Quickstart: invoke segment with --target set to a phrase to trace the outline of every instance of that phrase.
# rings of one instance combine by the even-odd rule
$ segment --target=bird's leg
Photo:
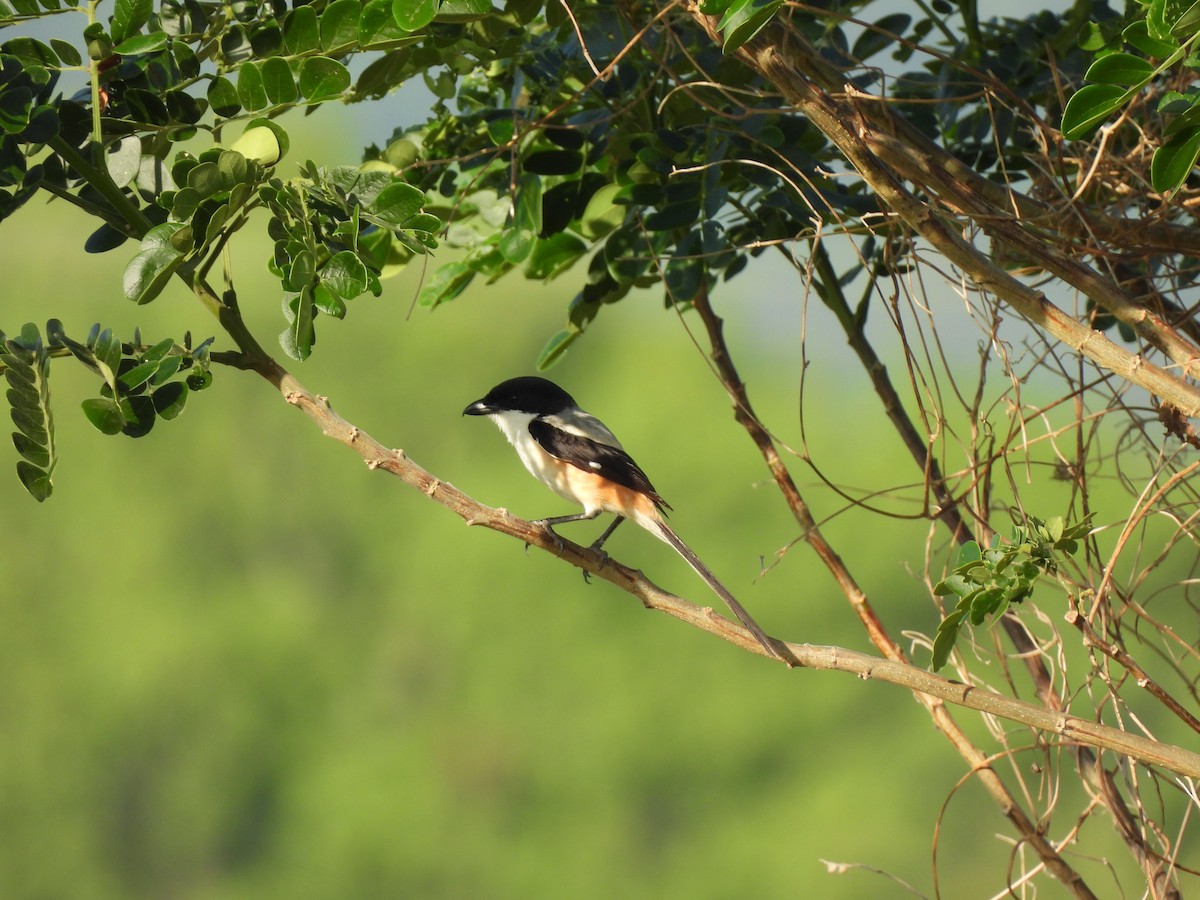
[[[617,516],[604,532],[590,545],[589,549],[601,556],[601,567],[608,563],[609,555],[602,549],[603,545],[620,524],[626,519],[622,516]],[[589,573],[584,569],[584,580],[589,581]]]
[[[593,519],[600,514],[600,510],[572,515],[533,520],[533,524],[537,525],[545,529],[555,540],[558,554],[561,555],[563,548],[562,538],[554,531],[554,526],[579,521],[585,521]]]
[[[625,521],[625,517],[621,516],[617,516],[614,520],[595,542],[591,545],[589,549],[598,553],[603,553],[602,547],[607,540],[620,524]],[[607,553],[603,554],[607,560]]]

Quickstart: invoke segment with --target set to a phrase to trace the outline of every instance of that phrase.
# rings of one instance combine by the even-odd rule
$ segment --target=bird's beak
[[[462,416],[471,415],[476,416],[483,415],[487,415],[492,411],[489,405],[481,399],[469,404],[463,411]]]

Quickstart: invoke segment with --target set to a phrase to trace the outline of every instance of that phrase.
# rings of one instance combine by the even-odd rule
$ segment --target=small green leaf
[[[1150,36],[1146,19],[1138,19],[1125,28],[1122,34],[1123,39],[1136,49],[1148,56],[1162,59],[1166,59],[1180,49],[1178,42],[1162,40]],[[1097,47],[1091,49],[1101,49]]]
[[[1176,135],[1166,144],[1159,146],[1153,154],[1150,170],[1152,185],[1155,191],[1164,194],[1172,193],[1182,185],[1194,168],[1200,155],[1200,128],[1193,128]]]
[[[280,335],[280,344],[285,353],[292,358],[302,362],[310,356],[315,338],[313,323],[314,309],[312,287],[307,284],[302,290],[286,299],[285,304],[289,326]]]
[[[264,91],[271,106],[278,106],[293,103],[297,97],[297,90],[290,66],[282,57],[270,57],[262,62],[261,73]]]
[[[947,662],[954,647],[961,623],[966,613],[965,609],[961,608],[955,610],[945,617],[939,625],[933,644],[932,661],[932,668],[936,671],[940,670]]]
[[[155,412],[161,419],[169,421],[177,417],[184,409],[188,395],[188,387],[182,382],[176,381],[165,384],[154,391],[151,398]]]
[[[27,322],[18,338],[0,341],[0,359],[5,365],[4,375],[10,387],[6,395],[11,407],[11,417],[18,430],[12,434],[14,445],[23,458],[16,466],[17,476],[29,493],[40,503],[52,493],[51,476],[57,462],[55,450],[55,433],[49,385],[50,356],[35,325]]]
[[[473,21],[490,15],[493,11],[492,0],[442,0],[435,19],[438,23],[459,23]]]
[[[144,396],[124,397],[119,401],[121,413],[125,421],[122,431],[125,435],[134,438],[139,438],[144,436],[152,430],[156,416],[155,410],[151,398]]]
[[[523,161],[522,165],[526,172],[542,175],[569,175],[578,172],[583,163],[583,155],[577,151],[557,149],[540,151],[529,154]]]
[[[893,13],[882,18],[861,34],[854,44],[850,54],[856,60],[861,62],[897,43],[897,36],[902,36],[911,23],[911,16],[903,13]]]
[[[156,247],[142,250],[131,260],[125,270],[123,278],[123,287],[126,297],[141,305],[149,302],[156,298],[166,285],[183,259],[182,255],[172,247]]]
[[[122,393],[131,392],[147,382],[154,374],[158,367],[158,361],[152,360],[139,363],[121,374],[118,379],[122,389]]]
[[[153,10],[153,0],[116,0],[111,22],[110,34],[114,43],[119,43],[134,33],[150,20]]]
[[[351,84],[351,75],[344,65],[334,60],[323,57],[310,57],[305,60],[300,69],[299,84],[301,94],[306,98],[313,101],[321,101],[340,96]]]
[[[976,541],[972,540],[966,542],[960,547],[957,560],[957,566],[963,566],[969,563],[980,560],[982,556],[980,548]]]
[[[423,28],[432,22],[437,12],[438,6],[438,0],[394,0],[392,8],[394,18],[398,26],[406,32],[412,32]]]
[[[239,66],[237,90],[239,101],[246,110],[255,111],[266,108],[270,103],[264,85],[261,67],[257,63],[248,62]]]
[[[86,399],[81,403],[84,414],[91,424],[104,434],[109,435],[119,434],[124,427],[125,421],[117,401],[106,397],[99,397]]]
[[[1192,37],[1200,24],[1200,0],[1195,0],[1170,26],[1172,35],[1186,40]]]
[[[552,279],[575,264],[587,251],[587,245],[579,238],[565,232],[561,232],[537,241],[529,258],[525,273],[528,279]]]
[[[565,353],[570,346],[582,333],[577,329],[569,328],[560,331],[550,338],[539,354],[536,364],[537,371],[545,371],[554,365]]]
[[[298,292],[313,286],[316,270],[315,258],[312,252],[308,250],[301,250],[294,258],[288,272],[284,285],[287,290],[293,292]]]
[[[727,54],[734,52],[754,37],[770,20],[783,4],[783,0],[733,0],[717,25],[724,38],[723,50]]]
[[[284,45],[289,55],[296,56],[318,50],[320,41],[317,13],[311,5],[298,6],[286,15],[283,27]]]
[[[361,8],[359,0],[333,0],[321,14],[319,27],[321,47],[326,51],[353,46],[357,42],[359,22]]]
[[[1154,71],[1153,65],[1143,58],[1121,52],[1106,55],[1096,60],[1088,69],[1084,76],[1087,81],[1099,84],[1130,86],[1142,84],[1150,78]]]
[[[114,52],[120,55],[133,55],[151,53],[160,50],[166,46],[170,38],[164,31],[156,31],[148,34],[132,36],[122,41],[114,48]]]
[[[211,81],[208,88],[207,95],[210,106],[215,114],[221,117],[231,117],[237,115],[241,110],[237,89],[229,79],[219,75]]]
[[[521,177],[516,190],[513,222],[504,232],[501,237],[499,248],[505,259],[514,264],[522,263],[530,254],[542,228],[542,191],[540,177],[528,174]]]
[[[361,295],[367,288],[367,268],[359,257],[351,250],[344,250],[333,256],[320,271],[321,282],[340,297],[349,300]]]
[[[42,502],[51,495],[53,487],[50,472],[26,461],[18,461],[16,471],[19,479],[30,495],[38,502]]]
[[[394,181],[379,193],[369,207],[371,214],[386,224],[393,226],[400,226],[422,209],[426,198],[422,191],[402,181]]]
[[[433,308],[460,295],[476,274],[466,263],[457,262],[441,266],[434,275],[423,284],[419,294],[419,304]]]
[[[613,202],[623,188],[617,184],[608,184],[598,189],[588,202],[580,221],[580,228],[585,237],[595,240],[604,237],[623,224],[628,208]]]
[[[80,66],[82,63],[82,57],[78,49],[72,44],[63,40],[53,38],[49,41],[51,46],[65,66]]]
[[[1100,123],[1125,103],[1131,93],[1118,86],[1102,84],[1089,84],[1077,91],[1068,102],[1062,116],[1062,130],[1064,138],[1068,140],[1078,140],[1089,136]]]

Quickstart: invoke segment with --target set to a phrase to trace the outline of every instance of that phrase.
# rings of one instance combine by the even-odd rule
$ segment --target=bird
[[[462,415],[490,417],[512,444],[526,469],[540,482],[560,496],[584,508],[582,513],[535,520],[557,538],[556,525],[594,519],[604,513],[615,513],[616,519],[590,547],[597,552],[622,521],[629,519],[671,546],[723,601],[772,658],[784,659],[760,626],[666,522],[666,512],[671,509],[633,458],[627,453],[611,430],[596,417],[584,411],[567,391],[546,378],[524,375],[501,382],[483,397],[467,405]]]

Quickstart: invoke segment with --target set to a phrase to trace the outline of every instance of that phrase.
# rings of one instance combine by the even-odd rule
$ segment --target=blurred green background
[[[0,894],[7,898],[556,897],[912,896],[902,885],[865,868],[830,874],[823,861],[867,864],[932,893],[931,855],[940,814],[939,875],[943,897],[985,896],[1001,890],[1014,853],[1004,821],[952,751],[905,692],[841,675],[787,670],[642,609],[636,600],[541,553],[463,522],[326,438],[255,375],[218,368],[212,389],[192,396],[185,414],[139,441],[101,436],[77,409],[96,385],[76,364],[53,368],[60,456],[52,499],[38,506],[12,475],[13,450],[3,453],[0,625]],[[772,635],[869,650],[843,599],[803,545],[764,576],[759,570],[798,534],[687,328],[700,329],[649,293],[608,308],[552,375],[613,427],[675,508],[673,523]],[[314,358],[291,369],[349,420],[482,501],[530,518],[572,511],[529,478],[495,428],[459,412],[500,379],[530,371],[543,342],[561,326],[573,283],[479,285],[435,313],[413,306],[419,263],[374,298],[356,301],[344,323],[321,319]],[[4,328],[57,315],[75,337],[100,320],[126,338],[216,334],[216,325],[180,285],[142,309],[121,299],[120,274],[133,246],[90,257],[79,249],[92,226],[64,204],[38,205],[3,231]],[[875,489],[916,478],[831,324],[814,314],[807,398],[809,449],[832,478]],[[783,440],[799,446],[800,282],[769,263],[732,283],[718,299],[734,353],[760,412]],[[834,518],[825,528],[894,631],[933,632],[937,619],[919,579],[926,527],[855,514]],[[713,598],[666,546],[629,527],[616,534],[608,550],[669,589],[707,605]],[[284,326],[258,238],[234,244],[235,286],[264,345]],[[285,177],[306,154],[331,164],[356,161],[362,142],[387,136],[323,114],[297,130]],[[1089,876],[1131,865],[1099,816],[1083,827],[1113,859],[1075,860]],[[845,505],[799,464],[795,471],[821,517]],[[604,526],[589,522],[568,533],[585,544]],[[974,736],[987,740],[976,716],[958,714]]]

